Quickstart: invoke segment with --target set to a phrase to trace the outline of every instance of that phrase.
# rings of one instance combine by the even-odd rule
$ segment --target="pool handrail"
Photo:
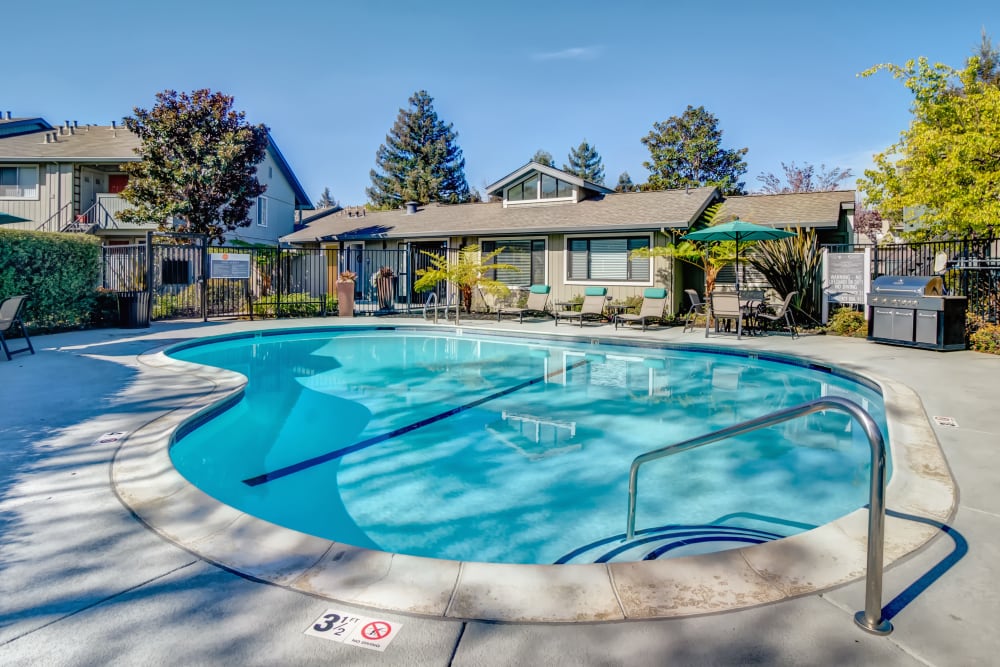
[[[885,511],[886,457],[885,443],[877,424],[870,414],[854,402],[840,397],[823,397],[677,443],[643,453],[635,458],[630,466],[627,527],[625,541],[631,540],[634,536],[638,470],[643,463],[686,451],[813,413],[829,410],[845,412],[859,423],[868,439],[871,450],[871,464],[867,550],[865,609],[854,614],[855,623],[865,631],[879,635],[886,635],[892,632],[892,624],[882,617],[881,599],[882,593]]]

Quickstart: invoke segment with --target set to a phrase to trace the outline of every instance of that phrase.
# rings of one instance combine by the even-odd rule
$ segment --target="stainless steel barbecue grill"
[[[943,282],[940,276],[882,276],[874,280],[868,297],[869,315],[869,326],[868,339],[878,342],[941,350],[965,349],[965,331],[966,297],[945,296]]]

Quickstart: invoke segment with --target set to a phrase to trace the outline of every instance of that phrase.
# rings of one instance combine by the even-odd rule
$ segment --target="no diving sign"
[[[383,651],[395,637],[401,627],[400,623],[368,618],[344,613],[333,609],[329,609],[306,630],[304,634],[342,643],[379,651]]]

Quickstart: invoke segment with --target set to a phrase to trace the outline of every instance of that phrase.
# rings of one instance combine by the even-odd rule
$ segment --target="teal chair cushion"
[[[607,288],[603,287],[586,287],[585,290],[585,296],[604,296],[607,292]]]
[[[666,288],[646,288],[643,294],[644,298],[661,299],[666,297]]]
[[[529,288],[531,293],[542,294],[548,294],[552,288],[547,285],[533,285]]]

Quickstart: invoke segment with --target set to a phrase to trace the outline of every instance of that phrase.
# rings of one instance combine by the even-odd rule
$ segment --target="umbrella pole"
[[[736,275],[735,286],[737,298],[737,303],[739,311],[739,316],[737,319],[737,339],[740,340],[742,331],[742,316],[743,318],[742,307],[739,300],[740,287],[739,280],[739,235],[737,232],[736,239],[736,252],[735,261]]]

